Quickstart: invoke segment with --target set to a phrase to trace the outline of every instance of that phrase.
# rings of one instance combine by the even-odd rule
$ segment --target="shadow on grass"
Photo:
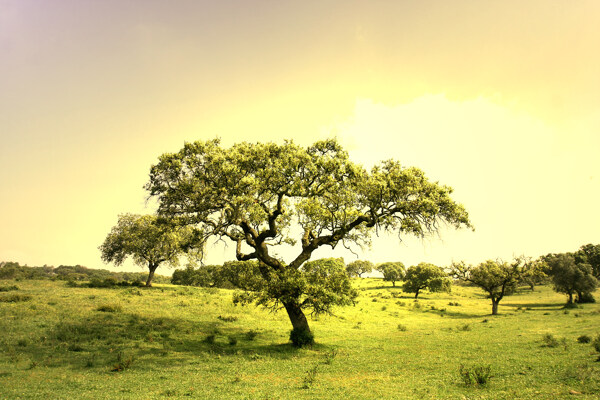
[[[564,309],[565,303],[561,302],[562,303],[510,303],[502,304],[506,307],[520,308],[525,309],[545,311],[552,310],[560,310]]]
[[[84,369],[103,366],[108,371],[127,356],[133,360],[143,359],[144,368],[152,369],[176,366],[189,362],[195,356],[242,356],[250,360],[255,360],[267,358],[288,359],[298,355],[299,350],[288,343],[278,344],[265,344],[266,332],[247,330],[230,323],[219,321],[202,322],[162,317],[143,317],[138,315],[118,312],[96,312],[79,320],[63,320],[50,327],[38,341],[20,341],[11,345],[8,352],[21,360],[29,360],[29,367],[66,367],[74,369]],[[326,346],[315,344],[312,349],[318,351]],[[282,341],[288,338],[282,337]]]

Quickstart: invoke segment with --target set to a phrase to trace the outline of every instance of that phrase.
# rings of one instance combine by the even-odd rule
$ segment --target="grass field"
[[[491,302],[475,287],[454,287],[452,293],[421,294],[418,301],[379,279],[355,279],[360,295],[356,306],[337,310],[336,316],[321,317],[310,322],[318,344],[311,348],[297,350],[286,343],[291,326],[284,312],[273,314],[253,306],[234,306],[229,290],[167,286],[111,289],[72,288],[59,281],[0,281],[0,349],[0,399],[151,399],[174,398],[225,399],[551,399],[563,398],[596,399],[600,398],[600,363],[592,345],[576,341],[582,334],[594,338],[600,334],[600,304],[588,304],[576,309],[564,310],[565,297],[545,287],[522,291],[501,301],[499,316],[491,316]],[[461,365],[468,369],[477,366],[490,366],[491,376],[486,385],[466,385],[459,372]]]

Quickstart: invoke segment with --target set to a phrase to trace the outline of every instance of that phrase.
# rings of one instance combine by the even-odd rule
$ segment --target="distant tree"
[[[362,274],[372,272],[374,266],[372,262],[365,260],[357,260],[350,263],[345,267],[350,277],[357,276],[362,278]]]
[[[107,263],[112,262],[116,265],[121,265],[129,256],[138,266],[147,266],[149,272],[146,284],[147,288],[152,286],[152,280],[157,267],[164,263],[173,267],[179,265],[179,258],[186,253],[192,258],[199,258],[200,254],[196,248],[192,251],[192,244],[197,244],[197,239],[190,228],[174,228],[170,224],[160,221],[156,216],[146,215],[123,214],[119,216],[118,223],[112,229],[100,247],[102,260]]]
[[[592,267],[592,272],[595,278],[600,280],[600,245],[587,244],[581,247],[580,250],[575,253],[575,262],[578,264],[588,264]]]
[[[548,275],[548,265],[544,261],[540,259],[536,260],[532,260],[528,258],[525,260],[522,275],[519,283],[527,285],[531,291],[534,291],[535,287],[543,284],[547,282],[549,278]]]
[[[377,266],[377,270],[383,274],[383,280],[392,282],[394,288],[396,281],[400,281],[404,278],[405,272],[405,268],[403,263],[399,262],[387,262],[381,264]]]
[[[471,283],[486,291],[492,301],[492,315],[497,315],[499,303],[505,295],[510,295],[516,290],[518,281],[521,279],[524,261],[522,258],[517,258],[510,264],[505,262],[489,260],[479,264],[475,267],[467,265],[463,262],[453,263],[450,267],[450,275],[462,281]]]
[[[384,161],[368,171],[350,160],[347,152],[334,140],[320,141],[304,149],[288,141],[281,145],[273,143],[238,143],[229,148],[222,147],[219,140],[186,143],[180,152],[162,155],[158,164],[152,166],[147,191],[158,199],[160,215],[172,219],[181,226],[194,226],[203,232],[204,237],[231,240],[235,245],[237,261],[258,260],[264,267],[259,270],[269,289],[261,293],[273,295],[272,302],[284,304],[294,331],[311,333],[303,307],[311,302],[319,308],[325,307],[328,298],[305,297],[310,286],[304,286],[302,276],[310,271],[302,267],[317,249],[324,246],[334,247],[341,243],[345,246],[368,245],[372,234],[379,230],[421,236],[428,232],[437,232],[440,223],[447,223],[456,228],[471,226],[466,210],[450,198],[451,188],[430,182],[421,171],[415,168],[405,168],[393,160]],[[279,245],[295,246],[296,255],[286,262],[273,254]],[[351,301],[350,297],[331,296],[330,300],[345,304]],[[324,296],[330,291],[324,286],[321,291],[315,290],[311,296]]]
[[[598,286],[598,281],[593,275],[593,269],[588,263],[577,263],[574,255],[569,253],[563,253],[559,254],[550,254],[543,257],[549,267],[555,291],[568,295],[567,305],[573,304],[574,300],[574,295],[577,295],[577,302],[594,302],[592,293]]]
[[[418,298],[420,290],[427,289],[432,292],[450,291],[451,286],[451,282],[448,276],[442,268],[429,263],[422,262],[415,266],[412,266],[408,268],[404,277],[403,291],[409,293],[415,293],[415,298]]]

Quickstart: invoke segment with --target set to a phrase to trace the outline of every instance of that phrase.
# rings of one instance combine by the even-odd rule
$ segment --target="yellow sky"
[[[407,264],[428,261],[444,264],[456,258],[476,262],[491,258],[575,250],[585,243],[600,243],[600,181],[600,51],[600,4],[596,1],[296,1],[164,1],[0,0],[0,259],[36,265],[80,264],[103,268],[97,248],[122,212],[153,212],[145,206],[144,184],[150,167],[161,153],[176,151],[187,141],[222,137],[225,143],[292,139],[304,145],[335,134],[356,160],[368,165],[387,157],[422,168],[431,178],[455,188],[455,196],[470,212],[477,231],[449,232],[423,241],[380,238],[371,252],[358,254],[376,261],[401,260]],[[232,249],[209,249],[209,261],[234,257]]]

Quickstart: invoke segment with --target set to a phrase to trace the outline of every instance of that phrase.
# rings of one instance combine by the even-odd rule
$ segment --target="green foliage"
[[[352,305],[358,293],[352,286],[350,279],[346,273],[342,259],[329,258],[306,262],[299,271],[293,270],[287,270],[283,273],[274,273],[257,261],[237,262],[224,263],[223,271],[227,271],[228,278],[237,287],[245,291],[234,294],[234,302],[243,304],[253,302],[273,310],[288,302],[298,302],[301,309],[308,310],[312,315],[330,314],[335,306]],[[263,279],[264,275],[268,275],[269,279]]]
[[[548,333],[543,335],[542,340],[545,347],[558,347],[560,343],[558,339],[555,338],[552,334]]]
[[[588,264],[592,269],[592,273],[596,279],[600,280],[600,245],[587,244],[581,247],[575,254],[575,260],[577,264]]]
[[[566,294],[568,297],[567,304],[572,304],[574,301],[574,296],[577,295],[577,302],[594,302],[592,293],[599,285],[598,280],[594,277],[591,265],[583,262],[578,263],[576,258],[573,254],[565,253],[560,254],[551,254],[544,256],[544,260],[548,264],[554,287],[557,292]],[[579,260],[585,259],[580,256]]]
[[[410,293],[415,293],[415,298],[417,298],[420,290],[427,289],[431,292],[449,292],[451,289],[451,282],[446,273],[441,268],[429,263],[419,263],[418,265],[409,267],[404,277],[403,291]]]
[[[459,369],[459,373],[465,385],[470,386],[481,386],[486,385],[492,376],[491,373],[491,365],[480,365],[476,366],[468,367],[461,365]]]
[[[498,306],[503,297],[514,293],[523,273],[524,258],[517,258],[510,264],[505,262],[489,260],[480,264],[475,267],[469,266],[462,262],[452,264],[450,268],[450,275],[462,281],[471,283],[486,291],[492,301],[492,315],[498,314]]]
[[[383,276],[384,281],[388,281],[392,282],[392,283],[395,288],[395,282],[403,279],[405,274],[404,264],[400,262],[387,262],[377,266],[377,270],[381,272]]]
[[[147,286],[150,286],[154,272],[159,265],[164,263],[175,268],[179,263],[179,259],[184,253],[193,259],[201,257],[199,251],[202,247],[196,247],[196,251],[192,251],[192,246],[201,246],[196,232],[190,228],[175,227],[166,221],[151,215],[124,214],[119,216],[118,223],[112,229],[100,247],[102,260],[106,262],[113,262],[116,266],[121,265],[129,256],[138,266],[147,266],[149,270]]]
[[[10,285],[12,286],[0,286],[0,292],[5,292],[19,290],[19,287],[15,285]]]
[[[301,309],[309,306],[315,313],[328,312],[331,305],[351,304],[352,295],[348,289],[338,294],[331,288],[348,286],[336,273],[328,276],[308,276],[315,268],[302,268],[316,249],[325,246],[336,247],[341,241],[346,247],[368,245],[376,229],[420,236],[437,230],[440,223],[445,222],[455,227],[471,226],[465,209],[450,198],[451,188],[430,182],[418,168],[402,168],[397,161],[384,161],[367,172],[363,167],[350,161],[348,154],[335,140],[320,141],[304,149],[288,141],[281,145],[270,143],[240,143],[224,149],[218,140],[202,142],[188,143],[177,153],[161,155],[158,163],[151,168],[147,191],[158,199],[160,215],[168,218],[179,226],[194,226],[196,234],[204,240],[210,237],[230,240],[235,244],[237,261],[258,261],[260,275],[265,284],[259,293],[246,292],[246,297],[252,297],[260,304],[282,302],[294,326],[294,317],[306,322]],[[286,262],[272,255],[269,249],[282,244],[299,246],[295,257]],[[236,287],[254,286],[243,283]],[[331,284],[326,284],[331,279],[338,281]]]
[[[592,343],[592,345],[594,348],[596,352],[600,353],[600,334],[598,334]]]
[[[577,340],[578,343],[589,343],[593,340],[592,339],[589,335],[582,335],[578,337]]]
[[[372,272],[374,267],[373,263],[367,260],[357,260],[350,263],[346,266],[346,271],[350,277],[362,277],[362,274],[368,273]]]

